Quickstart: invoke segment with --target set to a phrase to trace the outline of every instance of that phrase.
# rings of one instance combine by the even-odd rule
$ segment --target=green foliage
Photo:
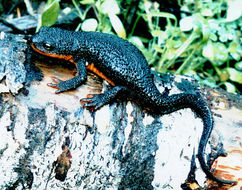
[[[241,69],[236,70],[234,65],[239,65],[239,61],[241,58],[241,33],[240,29],[242,24],[241,15],[241,1],[236,0],[231,4],[230,0],[216,1],[209,0],[205,1],[186,0],[181,8],[181,9],[191,13],[193,15],[183,17],[180,21],[179,26],[175,22],[171,23],[172,16],[165,16],[168,21],[164,30],[160,29],[159,23],[159,19],[161,12],[157,9],[152,8],[152,4],[147,1],[141,6],[144,6],[145,14],[143,14],[144,19],[149,23],[149,28],[153,37],[150,47],[155,47],[150,49],[154,56],[158,51],[158,56],[149,60],[159,72],[167,72],[171,71],[177,74],[195,74],[197,79],[203,84],[207,84],[214,87],[224,85],[227,90],[231,92],[235,92],[237,87],[233,84],[242,84],[242,76]]]
[[[41,18],[38,25],[37,30],[37,31],[39,30],[41,26],[52,26],[57,20],[59,13],[59,0],[48,0],[45,7],[44,11],[42,13]]]
[[[209,85],[213,87],[221,86],[225,88],[230,92],[238,92],[237,88],[242,82],[242,64],[241,60],[242,52],[241,45],[242,9],[241,0],[223,0],[219,1],[211,0],[183,0],[183,4],[180,4],[181,9],[192,14],[183,14],[179,24],[176,17],[170,13],[160,11],[158,2],[152,2],[148,0],[137,1],[139,6],[137,11],[132,16],[134,19],[132,30],[127,34],[125,24],[129,23],[128,20],[133,9],[132,3],[136,1],[129,0],[124,2],[120,0],[72,0],[74,6],[77,13],[81,20],[77,30],[88,31],[98,31],[110,33],[115,33],[119,36],[128,40],[133,43],[143,52],[149,63],[158,71],[163,73],[170,72],[178,74],[194,75],[201,83]],[[51,25],[56,18],[57,8],[48,11],[53,13],[53,18],[51,22],[46,22],[47,15],[52,15],[46,10],[42,15],[42,25]],[[148,28],[144,29],[144,34],[140,34],[140,29],[139,25],[141,20],[145,21]],[[148,31],[151,37],[147,37],[146,32]],[[94,14],[89,15],[91,9]],[[59,1],[51,1],[53,3]],[[139,36],[134,35],[139,33]]]
[[[98,30],[98,31],[111,33],[112,27],[116,33],[119,37],[126,38],[126,33],[123,25],[122,22],[117,15],[120,14],[120,2],[119,2],[115,0],[96,0],[98,1],[90,0],[81,0],[80,3],[81,5],[85,5],[86,7],[85,11],[82,14],[82,12],[79,8],[79,4],[74,0],[73,1],[73,3],[78,11],[79,16],[83,22],[84,23],[81,23],[79,27],[81,27],[82,31],[94,31]],[[86,19],[87,12],[92,8],[96,14],[95,17],[90,19],[95,20],[97,24],[95,29],[95,27],[93,27],[93,23],[89,22],[89,19]]]

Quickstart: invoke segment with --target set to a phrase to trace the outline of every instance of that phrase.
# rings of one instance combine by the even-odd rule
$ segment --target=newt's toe
[[[54,92],[57,94],[68,90],[68,86],[66,85],[66,81],[63,81],[55,77],[52,77],[53,83],[48,83],[47,86],[58,89],[58,90]]]
[[[88,109],[92,111],[97,110],[102,107],[105,103],[106,102],[103,102],[102,98],[102,94],[93,95],[89,94],[88,96],[87,94],[87,98],[84,98],[80,100],[81,103],[83,107]]]

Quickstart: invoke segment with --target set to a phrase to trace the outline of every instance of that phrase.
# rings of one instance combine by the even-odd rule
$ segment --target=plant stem
[[[139,20],[141,16],[138,14],[133,26],[131,31],[129,35],[129,36],[133,36],[134,31]]]
[[[199,49],[202,43],[200,43],[195,47],[197,48],[194,48],[190,54],[182,64],[177,70],[175,73],[176,74],[181,74],[184,69],[185,67],[186,69],[187,65],[191,62],[189,62],[192,57],[197,50],[198,49]]]
[[[194,40],[200,36],[201,35],[198,35],[196,31],[193,31],[193,32],[189,37],[183,44],[180,48],[177,49],[176,53],[173,57],[168,63],[169,64],[164,65],[165,69],[166,70],[174,64],[176,59],[184,52],[186,51],[188,47]],[[159,64],[160,66],[159,70],[160,70],[164,69],[160,67],[163,66]]]

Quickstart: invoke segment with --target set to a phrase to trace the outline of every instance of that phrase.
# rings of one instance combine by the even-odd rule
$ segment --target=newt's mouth
[[[52,53],[45,52],[38,49],[34,44],[35,43],[30,43],[31,47],[37,52],[43,55],[55,58],[62,59],[73,62],[71,61],[73,57],[72,55],[61,55],[60,53],[60,55]]]

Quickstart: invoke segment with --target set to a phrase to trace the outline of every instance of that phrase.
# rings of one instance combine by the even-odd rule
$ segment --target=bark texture
[[[154,73],[156,84],[161,92],[166,88],[170,89],[170,93],[181,93],[189,91],[200,90],[209,103],[214,114],[215,124],[206,153],[211,158],[216,156],[216,152],[226,149],[227,157],[219,157],[213,162],[212,169],[217,177],[230,180],[239,180],[238,184],[234,186],[226,186],[220,187],[214,182],[207,180],[196,158],[195,180],[187,177],[191,169],[192,156],[196,153],[203,126],[201,120],[189,109],[180,110],[163,116],[151,114],[141,109],[135,102],[118,100],[114,104],[108,105],[93,113],[81,107],[79,100],[88,94],[99,93],[108,88],[107,84],[91,74],[88,77],[87,83],[75,90],[55,95],[55,89],[46,86],[51,81],[51,77],[55,76],[65,80],[71,78],[75,75],[75,68],[66,64],[61,64],[55,60],[50,63],[45,60],[31,62],[41,69],[44,77],[40,82],[33,81],[29,84],[29,70],[25,66],[26,51],[27,45],[22,36],[8,34],[1,32],[0,37],[0,125],[1,132],[0,145],[0,189],[116,189],[181,189],[181,185],[187,184],[191,190],[201,187],[205,189],[240,189],[242,181],[241,171],[242,161],[241,138],[242,131],[241,110],[241,96],[228,94],[220,90],[197,86],[191,78],[167,75],[161,76]]]

